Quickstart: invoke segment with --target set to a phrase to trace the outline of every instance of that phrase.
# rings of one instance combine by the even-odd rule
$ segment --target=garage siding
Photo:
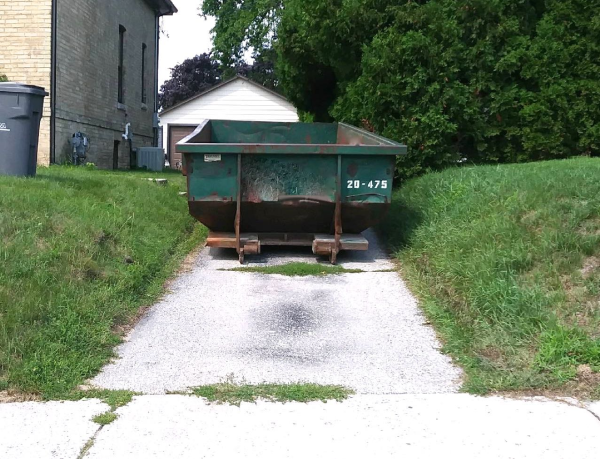
[[[169,125],[197,125],[206,119],[236,120],[245,121],[262,121],[295,122],[299,120],[296,108],[284,99],[243,79],[235,79],[219,88],[170,111],[161,116],[161,123],[165,133],[169,132]],[[167,151],[169,141],[166,134],[163,138],[163,146]],[[180,134],[181,130],[176,130],[176,134]]]

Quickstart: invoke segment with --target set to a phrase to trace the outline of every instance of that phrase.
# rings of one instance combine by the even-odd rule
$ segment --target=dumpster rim
[[[365,156],[376,155],[384,155],[395,156],[407,154],[407,147],[402,145],[396,146],[385,145],[383,146],[361,145],[329,144],[283,144],[263,143],[259,144],[241,143],[203,143],[185,144],[181,142],[177,144],[177,152],[187,154],[241,154],[246,155],[261,154],[306,155],[361,155]]]
[[[378,142],[378,144],[359,144],[355,145],[342,143],[327,144],[319,143],[252,143],[219,143],[209,142],[193,143],[189,142],[211,125],[213,121],[241,122],[234,120],[222,120],[204,119],[193,132],[176,144],[176,152],[187,154],[208,154],[212,153],[223,154],[297,154],[304,155],[308,154],[331,155],[388,155],[393,156],[406,155],[409,148],[405,145],[357,127],[342,122],[334,123],[284,123],[288,124],[333,124],[364,136]],[[260,123],[269,124],[282,124],[278,122],[266,122]]]

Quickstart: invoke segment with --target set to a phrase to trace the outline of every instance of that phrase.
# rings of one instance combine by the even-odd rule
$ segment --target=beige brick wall
[[[52,0],[0,0],[0,48],[0,74],[4,74],[12,81],[41,86],[50,92],[51,74],[51,38]],[[43,116],[41,124],[38,157],[38,164],[49,165],[50,153],[50,97],[46,97]]]
[[[100,168],[113,168],[113,141],[120,141],[119,158],[119,167],[129,167],[129,146],[121,137],[128,122],[132,124],[134,136],[133,147],[151,145],[153,133],[154,84],[155,14],[144,0],[60,0],[58,6],[57,62],[56,151],[56,161],[69,155],[71,150],[69,140],[76,131],[84,132],[91,139],[88,161],[96,163]],[[124,109],[117,106],[118,86],[119,25],[125,26],[124,85]],[[147,44],[146,57],[146,108],[142,107],[142,43]]]

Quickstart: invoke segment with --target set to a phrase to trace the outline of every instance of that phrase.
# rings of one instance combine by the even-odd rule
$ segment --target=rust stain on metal
[[[336,198],[335,214],[334,218],[335,234],[335,245],[331,252],[330,261],[333,265],[337,263],[337,256],[340,251],[340,242],[343,231],[342,224],[342,204],[341,200],[342,198],[341,173],[342,163],[342,159],[341,155],[338,155],[338,171],[336,179],[337,183]]]
[[[236,245],[237,251],[239,255],[239,260],[243,265],[244,259],[244,249],[242,246],[240,237],[241,231],[241,212],[242,190],[242,159],[241,155],[238,155],[238,166],[237,189],[238,187],[236,210],[235,225]]]
[[[194,156],[189,154],[185,154],[184,157],[182,172],[182,175],[187,177],[189,174],[193,174],[194,168],[193,170],[194,162]]]

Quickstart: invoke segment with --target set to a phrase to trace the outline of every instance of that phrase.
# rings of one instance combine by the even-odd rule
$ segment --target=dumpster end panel
[[[340,124],[270,123],[210,120],[205,122],[191,135],[178,144],[177,149],[184,154],[188,183],[189,208],[191,215],[211,230],[211,246],[236,248],[242,263],[244,256],[260,252],[260,245],[291,245],[312,246],[315,253],[328,255],[334,264],[340,250],[365,250],[368,245],[359,233],[377,224],[385,217],[391,205],[396,156],[407,152],[405,146],[351,126]]]

